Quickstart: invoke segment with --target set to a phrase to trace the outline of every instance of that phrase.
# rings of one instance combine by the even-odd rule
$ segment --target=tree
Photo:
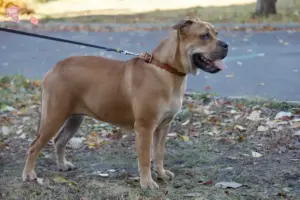
[[[277,0],[257,0],[255,14],[253,15],[258,16],[268,16],[272,14],[276,14],[277,13],[276,10],[276,4]]]

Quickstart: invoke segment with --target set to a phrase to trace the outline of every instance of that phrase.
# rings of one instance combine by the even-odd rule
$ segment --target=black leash
[[[107,51],[111,51],[123,54],[128,55],[140,56],[140,54],[130,52],[126,50],[117,49],[109,48],[101,46],[90,44],[79,42],[69,40],[58,38],[42,35],[31,33],[26,32],[22,31],[14,30],[0,27],[0,31],[12,33],[22,35],[39,38],[61,42],[73,44],[85,46],[94,48],[101,49]]]

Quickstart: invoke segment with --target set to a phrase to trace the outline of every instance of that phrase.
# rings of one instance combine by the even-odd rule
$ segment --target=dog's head
[[[188,19],[189,20],[182,20],[173,26],[172,29],[177,30],[178,36],[177,40],[179,43],[179,48],[181,56],[182,61],[188,66],[188,72],[193,74],[197,74],[200,69],[206,72],[211,73],[216,73],[223,69],[224,65],[222,60],[227,56],[228,50],[228,44],[223,41],[218,39],[218,34],[216,30],[213,25],[207,22],[201,21],[197,19],[192,20]]]

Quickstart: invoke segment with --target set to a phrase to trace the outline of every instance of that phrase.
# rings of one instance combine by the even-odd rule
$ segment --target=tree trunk
[[[270,14],[274,14],[278,13],[276,11],[276,4],[277,0],[257,0],[256,7],[255,15],[258,16],[269,16]]]

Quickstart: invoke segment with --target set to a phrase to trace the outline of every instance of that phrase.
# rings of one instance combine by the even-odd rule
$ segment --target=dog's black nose
[[[218,40],[217,44],[222,47],[226,49],[228,48],[228,44],[226,42],[219,40]]]

